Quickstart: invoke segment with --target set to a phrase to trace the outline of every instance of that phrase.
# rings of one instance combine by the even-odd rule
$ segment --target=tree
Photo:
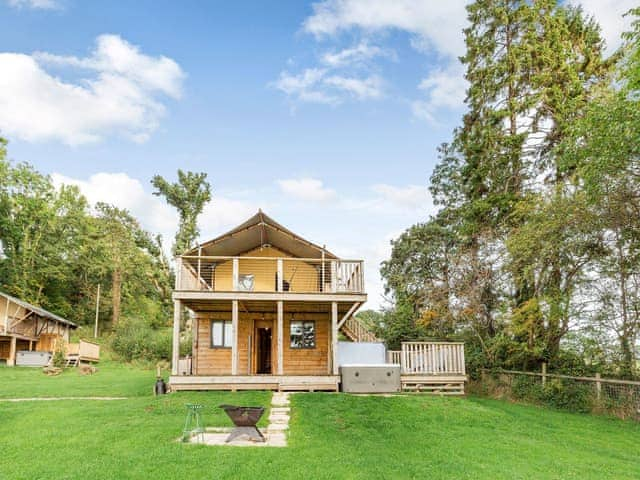
[[[157,196],[164,196],[167,202],[178,210],[180,221],[179,229],[176,235],[173,250],[174,255],[179,255],[192,248],[199,234],[197,219],[211,198],[211,185],[206,181],[207,173],[184,172],[178,169],[178,183],[170,183],[159,175],[154,176],[151,182],[156,189],[153,193]]]
[[[95,309],[95,291],[98,284],[111,285],[111,289],[104,289],[103,303],[111,312],[111,321],[117,323],[122,315],[140,315],[153,325],[165,325],[168,319],[171,288],[170,272],[159,241],[143,230],[128,212],[103,204],[97,204],[95,215],[76,187],[68,186],[54,187],[50,178],[41,174],[28,164],[14,164],[6,160],[6,141],[0,140],[0,289],[82,324],[91,323]]]

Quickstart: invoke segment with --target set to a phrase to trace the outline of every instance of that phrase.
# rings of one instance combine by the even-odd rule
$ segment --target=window
[[[315,348],[316,338],[315,321],[298,321],[292,320],[290,323],[290,347],[294,349],[311,348]]]
[[[232,344],[232,322],[225,320],[215,320],[211,322],[211,348],[230,348]]]

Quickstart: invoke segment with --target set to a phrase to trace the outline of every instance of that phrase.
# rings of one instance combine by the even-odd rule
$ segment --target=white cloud
[[[380,98],[383,94],[382,81],[380,77],[374,75],[363,79],[351,77],[346,77],[335,75],[325,79],[324,83],[329,86],[334,87],[350,94],[354,97],[359,100]]]
[[[98,141],[110,134],[120,134],[138,142],[146,141],[157,126],[166,109],[157,97],[163,95],[179,99],[184,74],[176,62],[166,57],[151,57],[140,52],[139,48],[114,35],[103,35],[97,38],[96,48],[89,57],[83,58],[59,56],[41,52],[31,55],[12,53],[0,53],[0,129],[5,135],[17,137],[27,141],[59,140],[71,146]],[[88,72],[93,77],[71,82],[62,80],[46,71],[42,65]]]
[[[310,68],[297,75],[286,72],[281,72],[280,77],[272,86],[283,92],[296,101],[334,105],[340,104],[348,97],[358,100],[375,99],[382,97],[383,93],[383,82],[378,76],[374,75],[362,78],[337,75],[328,75],[328,69]]]
[[[324,64],[334,68],[363,63],[376,57],[388,57],[396,60],[396,55],[393,50],[383,49],[377,46],[370,45],[366,42],[361,42],[353,47],[343,49],[337,52],[326,52],[321,56],[321,60]]]
[[[418,88],[425,92],[426,98],[423,100],[415,100],[411,105],[414,116],[424,119],[433,124],[438,124],[437,117],[437,113],[442,109],[448,109],[453,110],[461,108],[463,106],[468,84],[463,75],[463,67],[458,63],[452,63],[445,69],[439,68],[433,71],[425,78],[420,83]]]
[[[292,179],[283,179],[276,182],[279,186],[282,192],[297,199],[306,201],[323,202],[331,200],[336,197],[336,192],[333,190],[325,187],[322,181],[318,179],[307,177]]]
[[[272,86],[283,92],[288,96],[299,101],[305,102],[329,104],[339,104],[341,100],[337,97],[328,93],[322,89],[322,81],[326,73],[326,69],[310,68],[297,75],[282,71],[277,81],[273,82]]]
[[[178,227],[179,219],[176,210],[170,206],[160,197],[154,195],[137,179],[131,177],[124,173],[108,173],[102,172],[92,175],[86,180],[73,178],[57,173],[52,174],[52,180],[57,187],[63,184],[77,186],[93,207],[98,202],[104,202],[129,211],[140,223],[143,228],[152,233],[162,235],[165,248],[168,254]],[[198,221],[201,234],[201,240],[205,241],[217,235],[222,231],[233,227],[257,211],[257,206],[241,201],[214,195],[211,202],[206,205]]]
[[[406,210],[413,210],[426,212],[432,210],[432,204],[430,196],[425,185],[409,185],[401,187],[385,184],[376,184],[371,187],[374,192],[378,194],[386,205]]]
[[[582,6],[586,13],[593,16],[600,25],[602,30],[602,34],[607,44],[607,50],[609,54],[617,49],[621,43],[621,33],[630,28],[631,17],[623,17],[623,14],[633,8],[638,6],[638,0],[571,0],[572,4]]]
[[[258,206],[247,202],[214,195],[211,202],[206,205],[200,217],[198,222],[201,234],[200,237],[202,241],[206,241],[216,237],[223,232],[235,227],[243,221],[247,219],[258,211]]]
[[[333,35],[340,32],[355,29],[371,32],[393,29],[405,31],[416,36],[412,45],[431,49],[438,53],[453,57],[463,54],[464,48],[462,29],[466,21],[465,0],[436,1],[425,0],[325,0],[313,5],[313,15],[306,19],[303,26],[304,30],[317,36]]]
[[[9,6],[16,8],[46,9],[56,9],[60,7],[58,1],[54,0],[8,0]]]
[[[51,174],[54,185],[59,186],[63,184],[77,186],[92,206],[99,202],[104,202],[129,211],[141,224],[148,231],[162,234],[166,243],[170,246],[178,224],[178,217],[177,212],[160,198],[145,190],[140,181],[129,176],[125,173],[108,173],[102,172],[91,175],[87,180],[73,178],[57,173]]]

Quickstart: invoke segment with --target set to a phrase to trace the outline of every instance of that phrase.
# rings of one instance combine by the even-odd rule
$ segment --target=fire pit
[[[247,407],[228,405],[221,405],[218,407],[223,409],[235,425],[234,429],[226,440],[227,443],[243,435],[247,435],[251,441],[258,442],[265,442],[265,438],[256,426],[265,411],[265,407]]]

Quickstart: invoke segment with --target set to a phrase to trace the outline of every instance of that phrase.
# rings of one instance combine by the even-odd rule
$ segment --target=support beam
[[[283,274],[284,270],[283,265],[283,259],[278,257],[277,262],[277,283],[276,288],[277,292],[282,292],[283,290]]]
[[[14,322],[10,324],[9,329],[12,330],[20,323],[26,320],[32,315],[35,313],[32,311],[28,311],[24,316],[18,319],[13,321]]]
[[[9,307],[10,301],[7,297],[6,300],[6,306],[3,319],[4,329],[4,334],[8,333],[9,327]]]
[[[343,317],[338,324],[338,330],[341,328],[348,319],[348,318],[352,316],[355,311],[357,310],[360,305],[360,303],[359,302],[355,302],[349,310]]]
[[[338,375],[339,370],[338,369],[337,353],[338,341],[338,302],[332,302],[331,307],[331,327],[332,356],[332,365],[333,375]]]
[[[239,279],[239,260],[237,257],[232,259],[232,288],[234,292],[238,291]]]
[[[15,366],[16,358],[16,337],[12,335],[10,342],[10,348],[9,357],[6,362],[7,366]]]
[[[238,321],[239,317],[238,308],[238,300],[232,300],[232,345],[231,349],[232,361],[231,371],[232,375],[238,375],[238,361],[239,357],[238,346]]]
[[[284,334],[284,301],[278,301],[277,304],[277,375],[283,375],[283,352],[284,346],[283,342]]]
[[[178,367],[180,351],[180,326],[182,309],[182,305],[180,300],[175,300],[174,303],[173,335],[172,340],[172,375],[178,375]]]

